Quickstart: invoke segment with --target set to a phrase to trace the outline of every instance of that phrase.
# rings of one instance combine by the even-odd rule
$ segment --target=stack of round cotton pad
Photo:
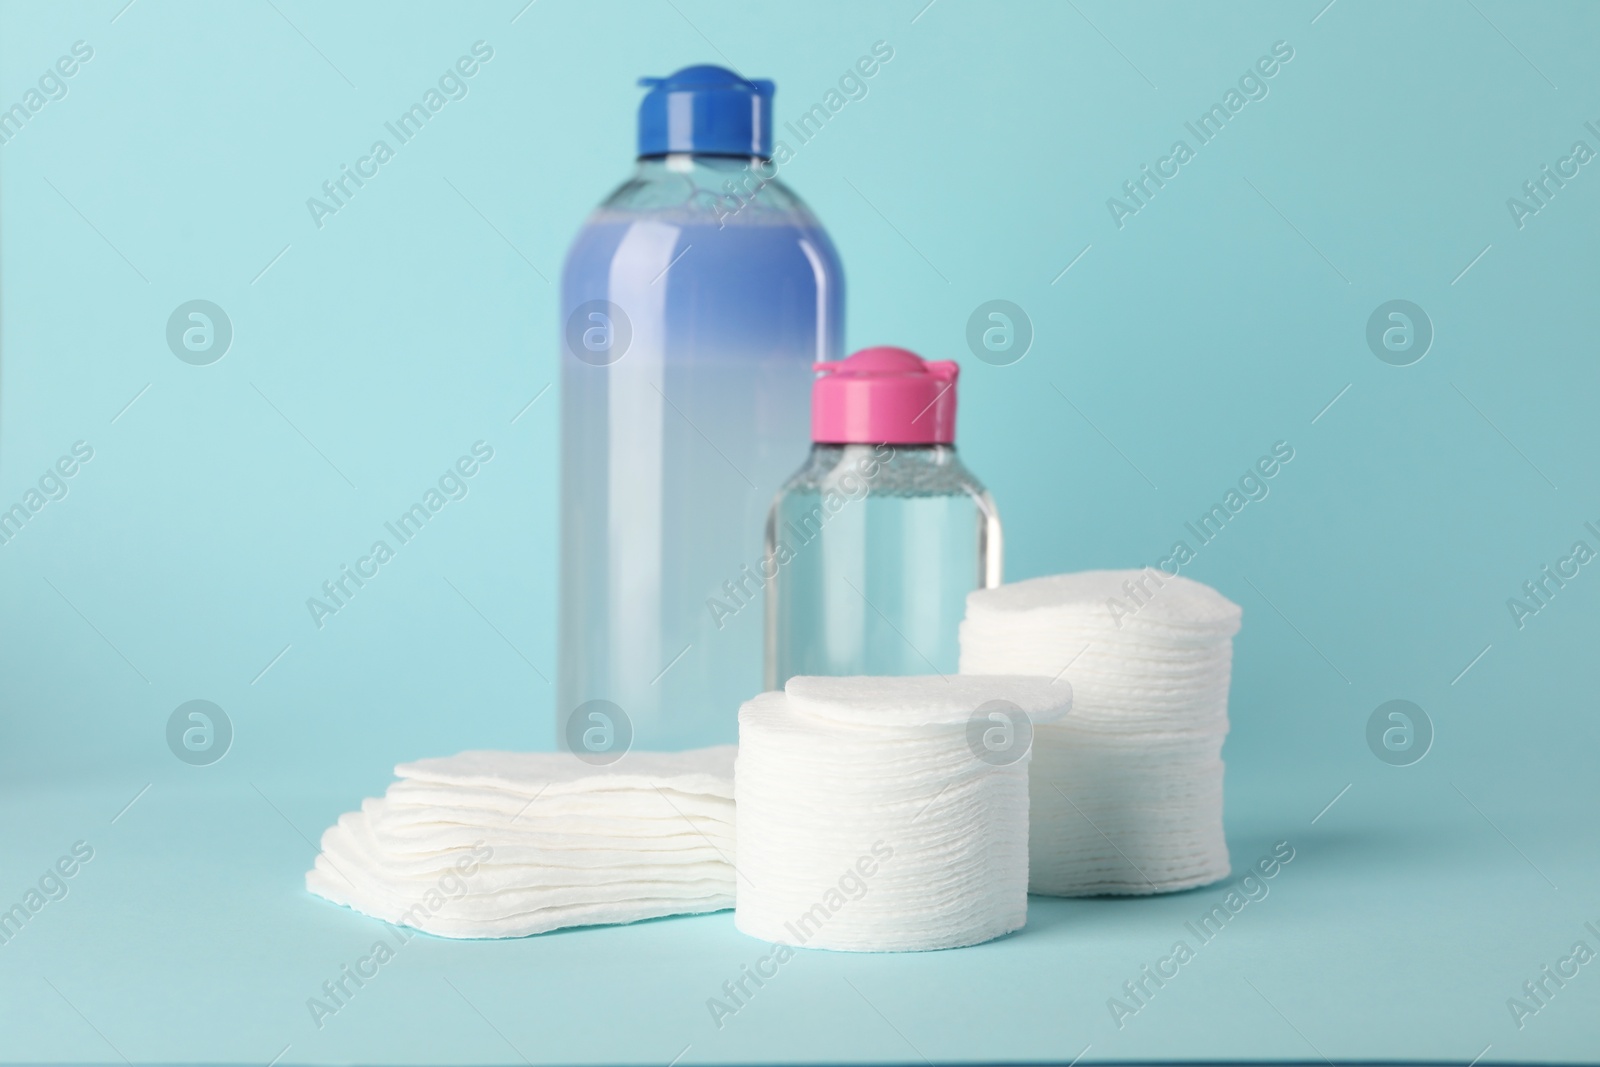
[[[768,941],[840,950],[895,951],[947,948],[983,942],[1023,926],[1026,917],[1028,805],[1027,775],[1031,724],[1058,720],[1071,706],[1070,687],[1044,679],[949,677],[791,678],[784,692],[765,693],[741,707],[736,783],[739,826],[739,889],[735,920],[739,930]]]
[[[631,752],[608,766],[594,766],[569,753],[472,752],[400,765],[384,798],[368,800],[326,832],[306,887],[317,895],[385,920],[451,938],[519,937],[567,926],[628,922],[666,915],[721,910],[734,905],[733,745],[678,753]]]
[[[1046,895],[1145,894],[1191,888],[1225,878],[1230,869],[1222,822],[1223,741],[1228,729],[1227,707],[1233,636],[1240,626],[1240,608],[1206,585],[1153,570],[1084,572],[1035,579],[970,594],[961,633],[961,670],[964,675],[1034,673],[1070,681],[1075,696],[1072,716],[1036,731],[1031,778],[1030,890]]]

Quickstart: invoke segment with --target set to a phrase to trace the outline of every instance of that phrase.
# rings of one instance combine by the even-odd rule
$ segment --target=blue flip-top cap
[[[715,65],[695,65],[680,70],[665,78],[640,78],[640,85],[649,89],[640,105],[638,131],[639,156],[656,156],[671,153],[687,153],[762,158],[771,157],[771,102],[776,86],[768,79],[748,80],[731,71]]]

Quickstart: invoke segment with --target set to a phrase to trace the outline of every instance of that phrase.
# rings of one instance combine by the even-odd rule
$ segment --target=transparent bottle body
[[[817,445],[803,468],[787,482],[769,510],[762,572],[767,586],[765,687],[773,690],[795,675],[904,675],[956,673],[959,659],[958,632],[968,592],[1002,582],[1003,547],[1000,520],[990,495],[960,461],[953,446]]]
[[[561,296],[561,537],[556,724],[558,744],[565,745],[567,719],[588,700],[608,700],[623,710],[632,726],[634,748],[672,749],[735,741],[738,704],[760,691],[763,642],[758,580],[750,584],[754,603],[728,599],[726,586],[759,566],[765,509],[807,443],[812,362],[837,358],[842,340],[843,278],[832,243],[804,205],[776,180],[753,193],[748,160],[674,156],[640,161],[637,173],[594,213],[575,241],[566,261]],[[730,180],[742,191],[738,200],[727,195]]]

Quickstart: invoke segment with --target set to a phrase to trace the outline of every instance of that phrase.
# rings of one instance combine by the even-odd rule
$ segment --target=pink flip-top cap
[[[813,384],[812,411],[812,439],[821,443],[949,444],[954,442],[958,365],[953,361],[926,361],[907,349],[889,346],[865,348],[842,360],[816,363],[813,369],[820,374]]]

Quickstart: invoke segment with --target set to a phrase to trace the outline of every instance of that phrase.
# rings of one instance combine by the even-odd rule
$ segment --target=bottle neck
[[[812,461],[824,464],[855,461],[859,459],[872,459],[880,463],[904,467],[921,466],[933,467],[959,465],[958,453],[953,443],[890,444],[842,443],[814,442],[812,448]]]
[[[961,462],[954,445],[949,443],[905,445],[815,442],[807,461],[790,485],[824,489],[847,477],[858,478],[872,492],[951,493],[982,493],[982,485]]]
[[[777,164],[764,158],[675,153],[637,158],[634,173],[603,205],[604,209],[625,213],[684,212],[726,225],[733,220],[745,221],[763,218],[813,226],[815,222],[798,198],[777,179]]]
[[[853,442],[849,443],[813,442],[812,451],[816,455],[876,453],[882,457],[901,457],[924,462],[939,462],[957,457],[957,447],[952,443],[920,443],[912,444],[878,443],[874,444]]]
[[[754,156],[747,157],[690,153],[670,153],[666,154],[636,157],[637,175],[641,177],[669,174],[692,174],[698,171],[726,172],[730,175],[746,171],[759,173],[761,169],[772,170],[773,166],[770,160]]]

